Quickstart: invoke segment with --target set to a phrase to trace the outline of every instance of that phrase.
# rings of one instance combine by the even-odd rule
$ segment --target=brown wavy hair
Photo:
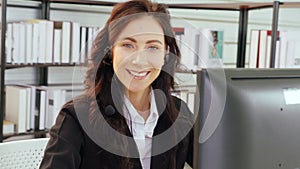
[[[122,87],[121,83],[114,74],[112,63],[112,56],[111,48],[112,46],[124,27],[133,20],[143,16],[152,16],[161,26],[163,30],[166,48],[169,54],[162,68],[162,70],[156,80],[151,85],[153,89],[158,89],[162,91],[166,97],[166,107],[164,111],[167,115],[168,121],[172,124],[176,119],[178,113],[171,95],[171,90],[174,89],[174,69],[179,65],[181,55],[176,41],[170,21],[170,16],[166,5],[152,2],[148,0],[133,0],[115,5],[109,18],[103,28],[97,35],[93,43],[91,55],[85,81],[86,88],[85,95],[91,100],[90,105],[90,113],[92,117],[95,112],[95,107],[99,108],[101,112],[104,112],[106,106],[111,105],[120,109],[116,106],[123,105],[122,92]],[[125,120],[120,116],[113,118],[106,118],[106,121],[116,130],[125,135],[127,125]],[[132,166],[129,159],[124,157],[120,168],[132,168]],[[172,153],[171,165],[170,168],[175,168],[176,160],[175,149]],[[112,88],[115,90],[120,90],[118,99],[112,99]],[[126,139],[121,142],[127,144]],[[111,87],[117,84],[117,88]],[[118,115],[123,112],[118,111]],[[102,116],[106,117],[105,112]]]

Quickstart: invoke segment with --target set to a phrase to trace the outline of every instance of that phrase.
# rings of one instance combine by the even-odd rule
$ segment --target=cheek
[[[120,65],[120,59],[117,57],[113,57],[113,60],[112,58],[114,72],[117,72],[117,70]]]
[[[125,59],[124,58],[124,54],[121,52],[117,50],[115,50],[112,55],[113,68],[115,72],[118,72],[118,68],[119,70],[124,64]]]
[[[162,57],[158,57],[160,58],[152,59],[151,60],[153,67],[158,68],[156,69],[161,69],[164,63],[164,58]]]

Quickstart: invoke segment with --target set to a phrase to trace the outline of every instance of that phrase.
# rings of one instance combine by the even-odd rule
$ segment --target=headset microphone
[[[105,107],[105,113],[107,116],[111,116],[115,114],[115,108],[111,105],[109,105]]]

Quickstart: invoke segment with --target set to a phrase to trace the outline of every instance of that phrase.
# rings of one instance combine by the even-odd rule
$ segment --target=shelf
[[[20,8],[31,8],[36,9],[40,8],[41,4],[42,4],[41,1],[36,1],[28,0],[28,2],[24,3],[23,1],[23,3],[19,1],[10,1],[7,3],[7,7]]]
[[[1,8],[2,18],[2,35],[1,33],[2,41],[2,50],[0,68],[1,68],[0,81],[0,125],[1,125],[0,129],[2,131],[2,126],[4,107],[5,93],[4,95],[5,79],[5,70],[10,69],[28,67],[34,67],[38,68],[37,75],[39,80],[39,84],[47,84],[47,79],[48,67],[82,66],[86,66],[86,64],[20,64],[16,65],[10,64],[6,64],[5,57],[5,44],[3,40],[5,37],[6,25],[7,7],[20,8],[36,8],[41,10],[42,14],[41,18],[46,19],[50,19],[50,10],[54,10],[50,6],[53,4],[57,4],[57,6],[65,6],[59,4],[66,4],[71,5],[78,5],[80,9],[81,5],[86,5],[88,7],[96,6],[111,7],[119,2],[115,2],[92,0],[11,0],[8,5],[6,0],[2,0]],[[182,3],[173,3],[165,4],[171,9],[181,9],[204,10],[220,10],[235,11],[240,12],[239,24],[238,39],[237,67],[244,67],[245,61],[246,42],[246,38],[248,19],[248,12],[251,10],[267,8],[273,9],[275,15],[273,15],[273,26],[272,30],[277,30],[278,11],[278,6],[274,6],[279,4],[280,8],[300,8],[300,2],[280,2],[276,1],[272,2],[250,2],[206,3],[184,4],[184,0]],[[194,73],[198,70],[192,70],[184,69],[182,70],[176,70],[177,73]],[[39,133],[44,134],[40,131],[35,132],[23,133],[24,134],[29,134],[40,135]],[[2,133],[0,130],[0,142],[2,141],[3,137]],[[276,33],[273,37],[276,39]],[[276,42],[276,40],[273,40],[272,43]]]
[[[280,6],[280,8],[300,8],[300,2],[283,2]]]
[[[212,3],[194,4],[168,4],[170,8],[190,9],[199,9],[218,10],[233,10],[238,11],[242,9],[256,9],[265,8],[269,8],[273,6],[273,4],[272,2],[250,3],[252,2],[246,3],[247,2],[234,3],[228,2],[230,3]]]
[[[190,4],[182,3],[175,3],[177,4],[169,3],[165,3],[169,8],[190,9],[197,9],[218,10],[231,10],[238,11],[242,9],[247,9],[251,10],[254,9],[269,8],[273,7],[274,2],[238,2],[234,3],[230,2],[226,3],[222,2],[223,3],[188,3]],[[76,4],[87,5],[108,6],[113,6],[118,3],[116,2],[103,1],[87,0],[46,0],[47,2],[54,3],[72,4],[72,5]],[[287,8],[295,8],[300,7],[300,2],[283,2],[280,7]],[[30,0],[39,2],[42,0]]]
[[[199,9],[218,10],[234,10],[238,11],[244,9],[252,10],[255,9],[269,8],[273,7],[274,3],[272,2],[247,2],[233,3],[229,2],[227,3],[213,3],[207,4],[209,3],[197,4],[168,4],[170,8],[190,9]],[[299,8],[300,6],[300,2],[280,2],[280,7],[285,8]]]
[[[32,135],[36,138],[46,137],[45,136],[48,132],[49,134],[49,130],[47,128],[46,130],[30,131],[22,133],[15,133],[4,135],[3,136],[3,140],[7,139],[11,137],[19,136],[23,136]]]
[[[101,1],[84,0],[83,0],[45,0],[52,3],[57,3],[72,4],[90,5],[106,6],[113,6],[118,3],[115,2]]]
[[[227,2],[223,2],[221,3],[188,3],[190,4],[182,3],[175,3],[177,4],[170,3],[166,3],[166,6],[167,4],[169,8],[192,9],[198,9],[219,10],[235,10],[237,11],[243,9],[248,9],[250,10],[255,9],[268,8],[273,7],[273,2],[238,2],[234,3],[230,2],[226,3]],[[116,2],[103,1],[87,0],[44,0],[47,2],[53,3],[74,4],[88,5],[107,6],[113,6],[118,3]],[[281,3],[280,7],[285,8],[299,8],[300,6],[300,2],[281,2]],[[12,1],[6,6],[14,6],[19,7],[18,1]],[[28,2],[35,3],[40,3],[43,1],[41,0],[27,0]],[[23,2],[21,6],[25,7],[31,5]]]
[[[31,67],[67,67],[82,66],[86,66],[86,64],[74,64],[76,63],[72,64],[44,64],[38,63],[36,64],[6,64],[6,69],[18,68]]]

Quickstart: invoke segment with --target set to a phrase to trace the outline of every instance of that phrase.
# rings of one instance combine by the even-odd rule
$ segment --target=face
[[[113,52],[113,65],[114,71],[116,75],[129,92],[141,92],[147,90],[150,86],[153,81],[159,76],[163,63],[164,65],[165,48],[165,44],[163,30],[159,23],[149,16],[143,16],[145,17],[140,17],[130,22],[122,31],[118,37],[113,47],[112,54]]]

